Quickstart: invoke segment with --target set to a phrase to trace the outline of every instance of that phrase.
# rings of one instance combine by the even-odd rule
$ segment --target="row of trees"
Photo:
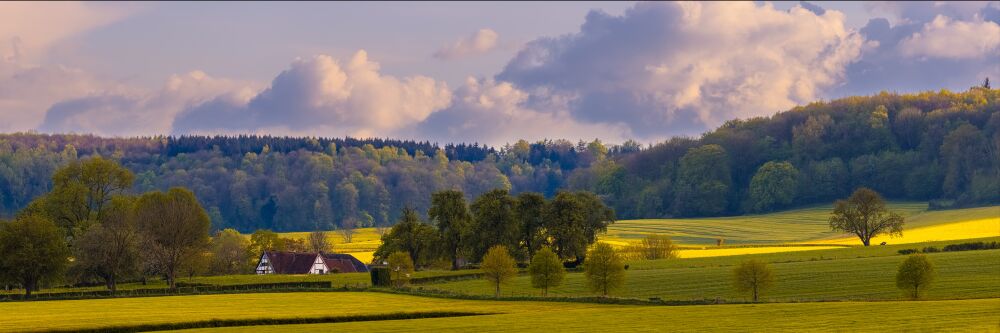
[[[505,246],[519,261],[527,261],[543,246],[551,246],[554,252],[561,258],[581,263],[585,259],[587,247],[596,241],[597,234],[606,231],[607,225],[615,221],[614,210],[605,206],[597,196],[589,192],[559,192],[550,201],[541,194],[528,192],[513,196],[507,190],[495,189],[484,193],[468,204],[462,191],[448,190],[437,192],[432,195],[429,213],[430,223],[423,222],[419,214],[411,209],[405,209],[398,223],[382,237],[382,243],[375,253],[376,260],[383,260],[396,251],[406,252],[418,266],[427,266],[436,261],[448,260],[452,269],[458,269],[462,261],[480,262],[490,248],[499,245]]]
[[[301,231],[349,226],[390,226],[407,206],[424,215],[430,208],[432,192],[459,188],[470,200],[498,187],[512,193],[537,192],[550,199],[561,190],[582,190],[596,193],[623,218],[647,218],[671,216],[710,216],[771,211],[794,205],[831,202],[858,187],[873,188],[890,199],[934,200],[935,205],[970,205],[1000,203],[1000,90],[979,87],[958,93],[946,91],[915,94],[883,94],[818,102],[766,117],[731,121],[697,138],[675,138],[645,148],[633,141],[610,147],[597,140],[574,143],[566,140],[520,141],[498,148],[475,145],[438,146],[430,143],[395,140],[255,137],[202,137],[106,138],[72,135],[0,134],[0,215],[10,216],[55,186],[48,181],[55,170],[83,156],[103,156],[120,162],[137,176],[132,189],[136,193],[180,187],[192,188],[209,213],[215,230],[234,228],[244,233],[259,229]]]
[[[159,275],[165,278],[170,288],[175,288],[176,278],[184,272],[195,272],[206,260],[209,249],[210,218],[191,191],[174,187],[166,192],[153,191],[138,195],[130,194],[135,176],[127,169],[109,160],[96,157],[72,162],[54,173],[52,190],[34,200],[11,221],[0,222],[0,247],[5,255],[0,260],[0,282],[22,286],[28,296],[42,285],[65,280],[67,274],[76,281],[102,280],[111,291],[115,291],[119,280],[138,276]]]

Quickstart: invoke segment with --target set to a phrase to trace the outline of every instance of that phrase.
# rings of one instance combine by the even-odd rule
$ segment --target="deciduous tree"
[[[472,232],[471,236],[473,255],[473,260],[480,258],[491,248],[497,245],[502,245],[506,248],[516,248],[520,229],[518,224],[519,220],[514,215],[515,200],[510,196],[507,190],[497,189],[481,194],[470,206],[473,217]]]
[[[772,272],[769,266],[764,262],[753,259],[741,262],[733,271],[734,275],[734,285],[738,292],[751,292],[754,303],[758,301],[760,293],[773,285],[774,279]]]
[[[149,192],[139,198],[136,209],[138,229],[143,239],[143,253],[147,255],[148,259],[159,272],[165,275],[170,289],[176,289],[176,277],[180,269],[187,261],[196,260],[195,256],[205,252],[209,241],[208,233],[210,224],[209,217],[191,191],[181,188],[173,188],[166,192]]]
[[[625,279],[625,270],[623,260],[611,245],[604,243],[596,243],[590,251],[584,264],[585,275],[589,288],[595,292],[599,292],[606,297],[612,292],[623,286]]]
[[[867,188],[859,188],[846,200],[839,200],[835,203],[835,207],[832,215],[829,219],[831,230],[851,233],[857,236],[865,246],[869,246],[872,237],[881,234],[897,235],[901,237],[904,223],[904,218],[898,214],[888,210],[884,201],[879,194]]]
[[[777,162],[772,161],[766,163],[758,169],[751,181],[749,189],[750,195],[750,210],[754,212],[764,212],[790,205],[794,200],[796,195],[798,176],[798,171],[791,163],[785,162]]]
[[[408,253],[415,265],[421,265],[426,263],[433,257],[435,244],[439,242],[438,234],[433,227],[422,222],[415,211],[407,208],[404,211],[399,221],[389,232],[382,236],[382,243],[374,254],[375,258],[384,260],[393,253],[398,252],[403,252]]]
[[[545,207],[547,203],[545,198],[542,194],[533,192],[522,192],[516,197],[515,216],[519,220],[520,230],[520,240],[527,252],[529,258],[534,258],[535,253],[545,244],[546,238],[544,226],[544,215]]]
[[[517,269],[515,260],[510,254],[508,248],[502,245],[497,245],[490,248],[484,256],[480,267],[484,274],[484,278],[495,290],[495,297],[499,299],[501,292],[501,286],[506,284],[512,279],[517,276]]]
[[[896,284],[898,288],[902,290],[913,299],[918,299],[924,291],[931,285],[935,278],[935,270],[934,266],[926,256],[921,254],[912,254],[903,261],[898,268],[896,279]]]
[[[84,272],[95,275],[104,280],[108,289],[113,293],[117,291],[117,283],[119,279],[137,273],[140,268],[139,241],[139,236],[136,224],[135,205],[135,199],[130,197],[116,196],[107,205],[102,222],[92,226],[74,241],[74,264],[79,266]]]
[[[452,270],[458,270],[458,259],[467,245],[472,217],[462,192],[454,190],[447,190],[434,193],[431,199],[431,206],[428,212],[430,218],[436,226],[442,243],[442,249],[450,260],[452,264]]]
[[[25,290],[25,296],[30,297],[33,291],[37,290],[40,284],[58,281],[62,277],[68,265],[69,250],[64,240],[64,232],[45,216],[37,215],[24,215],[17,218],[13,221],[0,223],[0,258],[0,274],[6,275],[8,279],[19,282]]]
[[[250,244],[244,236],[234,229],[225,229],[217,232],[212,240],[212,252],[211,273],[223,275],[227,274],[244,274],[250,271],[252,254],[249,252]]]
[[[529,267],[529,272],[531,276],[531,281],[533,288],[543,288],[543,296],[547,296],[548,289],[561,285],[566,273],[562,262],[556,254],[548,247],[542,247],[532,258]]]

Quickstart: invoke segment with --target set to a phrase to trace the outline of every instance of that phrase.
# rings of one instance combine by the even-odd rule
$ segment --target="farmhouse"
[[[362,272],[368,272],[367,266],[350,254],[332,254],[294,252],[264,251],[260,258],[256,270],[256,274],[316,274]]]

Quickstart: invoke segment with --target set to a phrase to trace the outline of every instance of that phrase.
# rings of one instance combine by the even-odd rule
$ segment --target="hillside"
[[[56,168],[74,159],[97,155],[114,158],[136,174],[135,192],[179,186],[191,188],[212,216],[214,229],[232,227],[246,233],[263,227],[283,232],[335,228],[348,220],[359,226],[391,225],[405,205],[426,213],[431,193],[444,189],[462,189],[469,199],[493,188],[539,192],[549,196],[562,189],[581,189],[596,192],[616,211],[619,219],[724,216],[769,212],[802,205],[825,204],[849,194],[857,186],[871,187],[891,200],[931,200],[932,208],[1000,204],[1000,89],[975,88],[959,93],[946,91],[911,94],[883,94],[818,102],[759,119],[733,120],[699,138],[677,138],[645,147],[631,141],[618,146],[561,140],[517,143],[497,148],[478,145],[450,145],[383,139],[344,139],[241,136],[235,137],[195,137],[104,138],[86,135],[0,134],[0,217],[10,216],[51,187],[50,177]]]

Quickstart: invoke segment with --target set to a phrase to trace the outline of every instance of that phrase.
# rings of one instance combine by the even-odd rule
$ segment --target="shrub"
[[[374,287],[387,287],[391,285],[391,278],[389,269],[386,267],[370,267],[371,282]]]
[[[944,247],[943,251],[947,252],[956,251],[983,250],[1000,249],[1000,242],[993,241],[995,242],[974,242],[955,244],[950,244]]]
[[[927,253],[935,253],[940,252],[940,249],[932,246],[930,247],[926,247],[922,249],[922,252]]]
[[[392,253],[387,259],[388,263],[388,268],[392,277],[393,284],[397,287],[402,287],[408,283],[414,270],[414,264],[409,253],[400,251]]]
[[[916,253],[919,251],[916,249],[900,249],[902,250],[898,250],[897,252],[902,255],[907,255]]]

